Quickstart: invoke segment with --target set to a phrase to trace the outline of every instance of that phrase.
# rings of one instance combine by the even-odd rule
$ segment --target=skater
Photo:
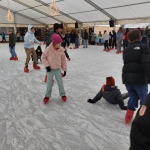
[[[108,42],[108,41],[110,37],[106,30],[105,29],[103,36],[101,37],[105,40],[104,47],[104,51],[108,51],[107,52],[109,51]]]
[[[113,29],[112,31],[113,36],[112,49],[116,48],[114,49],[117,49],[116,38],[116,33]]]
[[[121,46],[123,34],[123,29],[124,28],[120,27],[117,33],[117,50],[116,54],[120,54],[121,52]]]
[[[102,97],[108,102],[111,104],[119,104],[119,107],[123,110],[127,110],[127,108],[128,107],[124,106],[124,100],[128,98],[129,96],[129,94],[128,93],[122,94],[121,93],[119,89],[118,89],[116,85],[115,87],[115,79],[112,77],[107,77],[106,80],[106,85],[104,84],[101,89],[99,93],[92,99],[89,99],[88,102],[91,103],[95,103],[101,99]]]
[[[127,28],[123,36],[123,51],[127,48],[128,44],[128,40],[127,35],[129,31],[129,29]]]
[[[10,59],[11,60],[17,61],[18,59],[17,55],[15,51],[16,39],[16,37],[14,33],[13,34],[13,30],[9,30],[9,48],[11,56]]]
[[[84,36],[83,34],[84,42],[84,47],[82,48],[88,48],[88,33],[86,29],[85,28]]]
[[[91,45],[95,45],[95,37],[96,35],[92,29],[91,36]]]
[[[101,44],[101,40],[102,36],[101,30],[98,35],[99,39],[99,46]]]
[[[5,34],[3,30],[1,37],[2,35],[2,42],[4,42],[5,41],[6,42]]]
[[[66,50],[64,51],[65,53],[66,58],[70,61],[71,60],[67,52],[66,46],[69,47],[69,42],[67,38],[66,38],[64,33],[63,32],[61,36],[62,40],[61,46]]]
[[[34,42],[38,43],[38,45],[39,43],[41,47],[42,44],[35,38],[34,33],[35,31],[33,25],[29,25],[28,27],[28,31],[25,36],[24,39],[24,46],[26,54],[26,60],[24,70],[24,72],[28,73],[29,71],[28,66],[30,59],[32,53],[33,57],[33,68],[36,69],[41,69],[39,68],[41,67],[37,66],[36,62],[37,64],[37,57],[36,53],[34,49]]]
[[[41,57],[43,52],[42,51],[41,46],[38,46],[36,50],[37,58],[37,65],[38,63],[39,58],[41,62]],[[32,58],[33,60],[33,55]]]
[[[138,111],[134,120],[131,127],[130,138],[130,149],[128,150],[149,150],[150,148],[150,126],[149,122],[150,118],[150,95],[149,93],[146,99],[146,101]]]
[[[143,105],[147,96],[148,90],[148,85],[150,82],[150,69],[149,71],[150,65],[150,50],[149,46],[141,43],[141,38],[142,40],[141,34],[139,30],[133,30],[128,33],[128,39],[130,43],[128,47],[125,50],[123,54],[123,60],[124,64],[122,72],[122,76],[123,84],[125,84],[127,90],[130,96],[128,103],[128,109],[126,113],[125,120],[126,124],[128,124],[132,119],[134,112],[138,106],[138,101],[140,101],[140,105]]]
[[[76,39],[75,30],[73,28],[70,34],[70,49],[74,49],[73,48],[75,49],[75,37]]]
[[[109,37],[110,35],[109,42],[109,47],[112,48],[112,42],[113,36],[111,32],[109,32]]]
[[[61,47],[61,43],[62,41],[61,37],[57,34],[53,34],[52,37],[52,42],[50,46],[46,48],[42,55],[42,62],[47,71],[47,88],[46,92],[45,97],[43,100],[44,103],[46,104],[51,96],[53,83],[53,79],[54,75],[58,84],[59,89],[59,93],[63,101],[66,101],[67,99],[62,79],[61,68],[64,72],[64,76],[66,76],[67,67],[66,60],[64,52],[65,51],[63,47]]]

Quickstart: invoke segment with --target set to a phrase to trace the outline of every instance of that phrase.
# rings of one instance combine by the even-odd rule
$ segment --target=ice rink
[[[0,44],[0,124],[0,150],[129,150],[129,137],[131,124],[125,126],[124,118],[126,111],[121,110],[118,105],[113,105],[109,104],[103,99],[95,104],[86,103],[87,99],[92,98],[97,94],[101,87],[105,82],[105,78],[108,76],[113,76],[116,80],[116,85],[121,89],[122,93],[127,91],[122,83],[121,75],[123,63],[122,58],[122,54],[117,55],[115,54],[116,50],[112,50],[111,52],[103,52],[103,46],[91,46],[87,49],[83,49],[82,46],[78,49],[74,50],[68,50],[71,60],[72,61],[67,61],[68,67],[67,75],[63,80],[68,99],[66,103],[62,101],[59,95],[56,81],[54,84],[52,96],[50,102],[46,105],[42,104],[46,89],[46,83],[42,82],[45,75],[45,70],[42,64],[40,62],[41,70],[39,71],[33,70],[31,60],[29,67],[30,71],[28,74],[23,72],[25,57],[25,52],[23,47],[23,43],[17,43],[16,50],[20,61],[9,61],[10,54],[8,48],[8,44]],[[41,50],[44,50],[45,45],[43,45]],[[124,103],[128,103],[126,99]]]

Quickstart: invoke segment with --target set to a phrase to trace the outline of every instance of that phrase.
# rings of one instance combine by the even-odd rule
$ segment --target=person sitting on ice
[[[127,110],[127,106],[124,106],[124,100],[128,98],[129,96],[129,94],[128,93],[122,94],[121,93],[119,89],[118,89],[116,85],[115,87],[115,79],[112,77],[107,77],[106,80],[106,84],[104,84],[98,94],[92,99],[87,99],[89,100],[87,102],[91,103],[95,103],[101,99],[102,97],[108,102],[111,104],[119,104],[120,108],[123,110]]]

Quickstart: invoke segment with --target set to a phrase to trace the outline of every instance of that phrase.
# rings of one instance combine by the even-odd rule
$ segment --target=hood
[[[32,33],[31,32],[31,28],[35,26],[32,25],[28,25],[28,32]]]

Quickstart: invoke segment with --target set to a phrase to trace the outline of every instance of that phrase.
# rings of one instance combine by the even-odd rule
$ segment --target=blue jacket
[[[35,38],[34,33],[31,32],[31,27],[32,29],[33,25],[29,25],[28,27],[28,31],[24,37],[24,48],[34,48],[34,45],[30,42],[34,42],[40,44],[40,42]]]

